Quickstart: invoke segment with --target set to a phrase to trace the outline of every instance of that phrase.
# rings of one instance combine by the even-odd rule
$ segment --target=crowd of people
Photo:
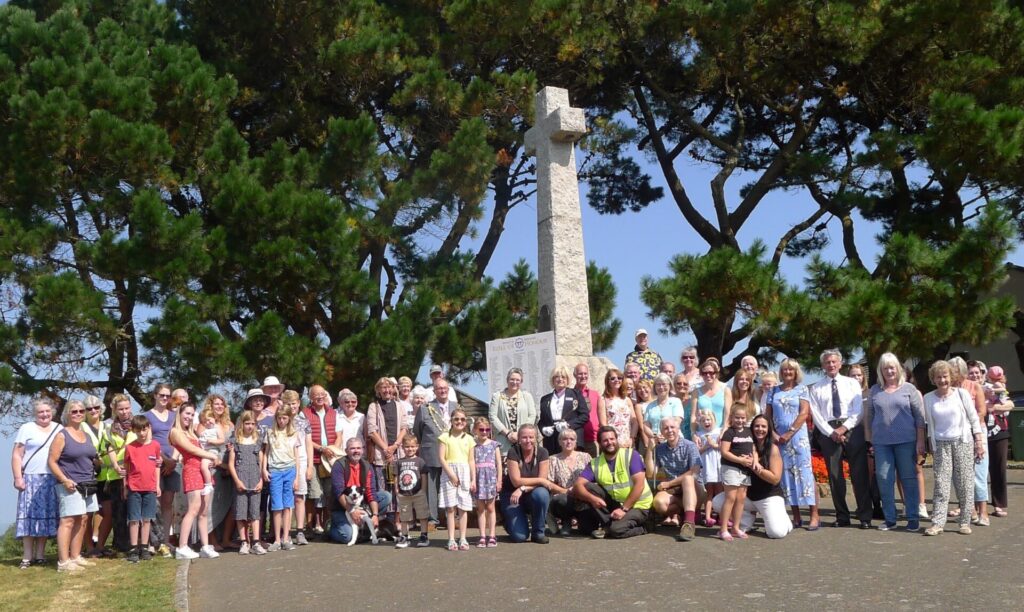
[[[496,548],[498,518],[511,542],[547,543],[550,536],[627,538],[647,533],[656,522],[676,528],[678,541],[694,540],[699,522],[724,541],[744,540],[759,516],[767,538],[783,538],[796,528],[817,531],[822,525],[811,448],[824,456],[835,513],[833,525],[908,531],[939,535],[952,516],[961,535],[1007,513],[1008,412],[1012,409],[1002,368],[957,358],[933,363],[927,373],[935,389],[922,396],[895,355],[886,352],[877,363],[877,383],[868,387],[865,367],[855,363],[843,372],[843,355],[831,349],[819,356],[823,379],[805,386],[800,362],[785,358],[775,372],[761,370],[755,358],[747,355],[729,385],[720,380],[721,365],[715,357],[700,361],[694,346],[682,350],[679,371],[647,346],[647,332],[641,329],[623,368],[607,371],[600,392],[592,384],[587,364],[555,368],[550,375],[551,392],[536,400],[523,389],[523,371],[512,367],[502,389],[491,397],[487,416],[468,417],[438,365],[431,368],[429,387],[415,386],[409,377],[379,379],[364,411],[352,390],[338,392],[336,409],[323,385],[309,386],[306,401],[271,375],[248,393],[234,418],[225,397],[210,394],[199,409],[185,390],[157,384],[151,408],[136,416],[127,395],[113,395],[107,412],[97,397],[68,401],[54,423],[55,404],[47,398],[33,402],[34,419],[19,428],[12,457],[13,482],[18,491],[16,535],[23,543],[22,569],[44,564],[45,541],[56,536],[59,572],[82,571],[94,558],[121,555],[134,564],[160,554],[180,559],[215,558],[227,548],[252,556],[295,549],[316,535],[350,546],[364,537],[393,539],[397,548],[430,546],[430,530],[445,528],[448,551],[469,550],[468,517],[475,511],[481,548]],[[923,481],[924,458],[934,456],[934,487],[929,515]],[[857,506],[847,506],[845,460]],[[956,491],[960,508],[949,511],[950,488]],[[903,526],[897,510],[897,492],[902,498]]]

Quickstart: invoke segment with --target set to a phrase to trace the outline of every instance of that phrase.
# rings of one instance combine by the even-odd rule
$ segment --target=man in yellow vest
[[[590,533],[593,538],[626,538],[646,533],[645,527],[653,501],[653,496],[646,479],[644,462],[640,454],[630,448],[619,448],[616,430],[610,426],[602,426],[598,431],[598,442],[601,452],[584,470],[573,485],[573,496],[591,506],[578,515],[580,531]]]

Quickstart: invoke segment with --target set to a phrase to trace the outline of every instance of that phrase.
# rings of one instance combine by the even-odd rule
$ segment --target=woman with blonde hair
[[[936,389],[924,396],[924,412],[934,458],[934,480],[932,526],[925,530],[925,535],[936,536],[943,532],[946,521],[951,481],[956,490],[964,510],[959,517],[959,533],[963,535],[971,534],[969,510],[972,506],[974,489],[972,485],[975,461],[985,456],[986,452],[983,429],[969,392],[954,383],[954,371],[949,362],[939,360],[928,369],[929,376]],[[917,444],[918,455],[925,452],[922,438]]]
[[[877,368],[878,382],[869,389],[863,405],[863,417],[865,440],[873,445],[876,480],[881,498],[884,522],[878,529],[885,531],[895,529],[897,518],[894,489],[896,477],[902,482],[905,499],[911,502],[906,504],[907,530],[914,532],[919,531],[918,501],[920,497],[915,469],[916,457],[915,449],[924,445],[924,424],[923,399],[915,387],[907,382],[902,365],[894,354],[886,352],[880,357]]]
[[[179,407],[174,425],[169,434],[169,442],[182,456],[182,489],[187,501],[187,510],[181,521],[178,546],[175,552],[175,559],[215,558],[220,556],[209,543],[207,512],[208,496],[202,495],[204,485],[201,469],[202,459],[217,460],[216,453],[205,450],[201,447],[196,431],[196,413],[195,406],[186,402]],[[198,527],[198,533],[201,544],[201,549],[199,555],[189,547],[188,542],[194,522]]]
[[[581,445],[584,438],[583,428],[589,418],[590,409],[584,394],[569,386],[573,379],[568,367],[558,366],[552,370],[550,378],[553,391],[541,398],[538,411],[539,415],[537,425],[543,438],[543,445],[550,455],[559,453],[558,434],[567,429],[575,430],[577,434],[577,444]]]
[[[60,522],[57,532],[58,572],[71,572],[96,563],[81,556],[83,541],[88,529],[86,515],[99,509],[94,468],[97,458],[97,451],[90,436],[85,432],[86,408],[81,401],[74,400],[68,403],[63,414],[64,426],[54,438],[49,448],[48,465],[57,483],[54,488],[58,496],[60,512]]]
[[[742,369],[734,375],[731,392],[732,392],[732,405],[739,404],[743,404],[746,408],[746,413],[748,417],[748,424],[761,410],[760,405],[756,398],[755,379],[755,375],[746,369]]]
[[[802,384],[803,372],[798,361],[788,358],[781,362],[778,376],[781,382],[767,391],[765,414],[773,428],[772,436],[780,451],[784,467],[780,484],[792,514],[794,528],[803,526],[799,506],[808,506],[810,514],[807,530],[813,531],[820,527],[817,492],[812,466],[810,440],[806,425],[810,418],[810,396],[807,387]]]
[[[598,405],[598,412],[599,426],[610,425],[616,429],[620,447],[632,447],[641,419],[639,412],[626,393],[624,382],[624,375],[620,370],[613,368],[606,373],[604,384],[605,389]]]

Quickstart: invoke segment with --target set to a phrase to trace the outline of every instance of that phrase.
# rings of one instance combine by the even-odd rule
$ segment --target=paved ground
[[[917,534],[825,528],[813,533],[799,530],[782,540],[770,540],[756,533],[746,542],[725,543],[709,537],[710,530],[699,529],[696,541],[677,544],[669,530],[624,541],[554,540],[549,545],[500,543],[497,549],[452,553],[443,549],[444,535],[434,534],[431,548],[396,550],[389,544],[346,547],[323,543],[261,557],[228,554],[216,561],[198,561],[191,564],[189,601],[193,612],[308,608],[442,610],[474,608],[523,610],[557,606],[561,610],[589,610],[599,606],[615,609],[718,609],[740,606],[757,609],[797,610],[828,609],[853,610],[881,607],[900,610],[937,609],[1022,609],[1024,603],[1024,470],[1011,470],[1010,518],[992,519],[992,527],[975,527],[971,537],[950,532],[930,538]],[[827,523],[831,518],[831,505],[823,499]]]

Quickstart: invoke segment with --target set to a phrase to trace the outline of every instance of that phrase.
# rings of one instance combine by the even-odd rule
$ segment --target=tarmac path
[[[220,560],[191,562],[189,602],[192,612],[322,609],[361,610],[557,609],[564,610],[684,610],[737,608],[784,610],[939,609],[1024,609],[1024,470],[1010,470],[1010,517],[991,519],[991,527],[975,527],[972,536],[957,535],[951,522],[942,536],[830,527],[833,512],[828,498],[822,499],[823,527],[815,533],[800,529],[781,540],[769,540],[758,530],[746,541],[723,542],[711,537],[712,530],[699,527],[696,540],[684,544],[674,541],[674,528],[628,540],[552,539],[549,544],[512,544],[500,539],[496,549],[447,552],[444,533],[433,533],[431,548],[396,550],[392,544],[344,546],[318,542],[294,551],[273,553],[261,557],[224,554]]]

